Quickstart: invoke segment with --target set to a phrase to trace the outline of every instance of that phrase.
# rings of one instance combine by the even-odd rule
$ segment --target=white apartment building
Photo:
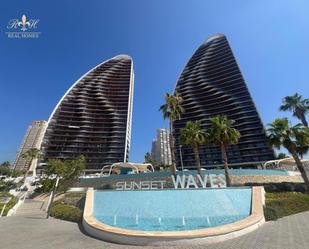
[[[29,164],[29,163],[31,163],[23,158],[23,154],[28,150],[32,148],[40,149],[43,138],[47,125],[47,121],[43,120],[36,120],[32,122],[32,123],[28,128],[19,149],[15,160],[13,166],[14,169],[20,169],[18,170],[28,169],[29,166],[30,170],[34,170],[36,166],[37,162],[37,159],[33,160],[30,166]]]
[[[170,146],[169,139],[170,141],[169,131],[166,129],[157,129],[157,133],[156,137],[152,142],[152,148],[151,152],[152,158],[156,161],[158,165],[162,164],[167,165],[171,165],[172,163]]]

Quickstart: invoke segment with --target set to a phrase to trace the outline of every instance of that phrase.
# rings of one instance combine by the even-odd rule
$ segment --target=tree
[[[22,156],[27,162],[28,160],[28,165],[27,170],[24,176],[25,179],[26,177],[26,176],[29,172],[31,166],[34,160],[40,158],[41,154],[41,151],[39,149],[35,148],[30,148],[30,149],[26,151],[26,152],[22,154]],[[35,171],[35,169],[33,170]],[[35,174],[35,172],[33,173]]]
[[[48,177],[48,179],[52,178],[54,182],[54,186],[51,195],[50,201],[48,207],[47,218],[50,216],[52,205],[59,183],[60,180],[64,183],[75,179],[79,177],[82,172],[85,168],[85,158],[82,154],[81,156],[79,156],[75,159],[71,160],[51,159],[49,160],[45,169],[45,172]]]
[[[308,127],[308,123],[305,117],[309,110],[309,99],[303,99],[302,96],[297,93],[296,93],[292,96],[287,96],[283,99],[283,103],[280,107],[279,109],[282,111],[292,111],[293,115],[293,116],[297,117],[301,121],[304,126]]]
[[[277,157],[277,159],[283,159],[289,157],[284,153],[279,153]]]
[[[10,162],[8,161],[3,161],[5,162],[1,163],[0,167],[5,167],[9,168],[10,166]]]
[[[169,119],[169,124],[170,140],[169,138],[171,152],[172,162],[171,170],[174,175],[176,174],[176,169],[175,152],[175,148],[174,144],[175,144],[174,140],[173,131],[173,125],[175,121],[180,119],[181,115],[184,111],[182,104],[183,100],[181,96],[176,92],[172,95],[168,93],[166,93],[165,98],[165,102],[159,109],[163,114],[164,119]]]
[[[153,158],[151,154],[152,153],[147,152],[144,157],[144,163],[149,163],[153,166],[155,167],[157,164],[155,160]]]
[[[198,174],[202,175],[201,174],[201,167],[200,158],[199,154],[200,146],[206,142],[206,133],[201,127],[201,123],[196,121],[196,122],[189,121],[188,123],[187,121],[185,128],[181,129],[181,135],[180,140],[183,145],[190,145],[194,153],[197,167]]]
[[[164,171],[165,171],[170,168],[171,168],[171,165],[165,164],[161,164],[157,166],[158,171],[160,171],[162,169]]]
[[[309,181],[303,165],[300,159],[300,153],[308,152],[309,148],[309,128],[299,124],[291,126],[287,118],[278,118],[273,121],[269,126],[267,130],[268,134],[268,138],[271,145],[278,149],[282,146],[286,148],[293,157],[306,185],[308,194],[309,188]]]
[[[10,162],[8,161],[3,161],[5,162],[1,163],[0,168],[0,175],[9,175],[11,170],[10,169]]]
[[[228,167],[227,148],[230,145],[237,144],[241,136],[240,132],[236,129],[232,127],[235,121],[233,120],[228,119],[226,116],[222,115],[218,115],[210,119],[211,126],[210,127],[207,133],[207,138],[212,142],[215,144],[219,145],[221,150],[222,158],[224,164],[224,168],[227,186],[230,186],[231,184]]]

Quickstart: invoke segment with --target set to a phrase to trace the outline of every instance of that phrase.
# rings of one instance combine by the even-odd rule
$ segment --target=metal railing
[[[11,216],[15,215],[17,210],[25,200],[28,194],[28,190],[22,195],[21,195],[18,201],[13,208],[8,211],[7,216]]]

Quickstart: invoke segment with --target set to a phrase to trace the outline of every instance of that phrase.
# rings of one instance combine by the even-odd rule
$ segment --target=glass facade
[[[177,167],[181,166],[180,157],[180,150],[181,148],[183,163],[185,168],[195,168],[195,160],[194,155],[190,147],[186,146],[179,147],[180,129],[185,127],[186,122],[191,121],[201,121],[204,129],[209,128],[209,119],[215,115],[222,114],[235,121],[234,127],[240,131],[241,137],[238,144],[234,145],[228,147],[228,161],[230,166],[239,167],[255,167],[266,161],[274,159],[274,153],[271,147],[266,143],[266,134],[262,123],[258,113],[226,37],[221,35],[215,35],[206,40],[197,50],[186,65],[178,81],[175,89],[183,99],[183,105],[185,112],[181,115],[181,119],[176,121],[174,124],[175,147]],[[200,152],[201,164],[205,167],[214,167],[223,165],[220,148],[213,144],[207,144],[202,146]]]
[[[128,56],[124,55],[119,55],[99,65],[80,78],[68,91],[60,101],[51,115],[45,135],[42,147],[45,161],[51,158],[71,159],[75,158],[79,155],[85,155],[87,164],[86,171],[99,171],[103,166],[118,162],[127,162],[129,157],[133,98],[134,79],[132,59]]]

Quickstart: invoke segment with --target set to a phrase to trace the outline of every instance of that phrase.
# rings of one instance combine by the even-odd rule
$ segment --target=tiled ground
[[[0,249],[49,249],[53,248],[72,249],[90,249],[107,248],[115,249],[134,248],[152,248],[150,247],[137,247],[113,244],[94,239],[81,232],[77,224],[53,219],[40,219],[16,217],[5,217],[0,219]],[[274,222],[268,222],[258,230],[244,236],[224,242],[208,245],[191,246],[190,248],[225,249],[309,249],[309,212],[307,212],[283,218]],[[173,248],[188,248],[188,246],[180,247]],[[154,247],[157,248],[172,248],[170,247]]]

